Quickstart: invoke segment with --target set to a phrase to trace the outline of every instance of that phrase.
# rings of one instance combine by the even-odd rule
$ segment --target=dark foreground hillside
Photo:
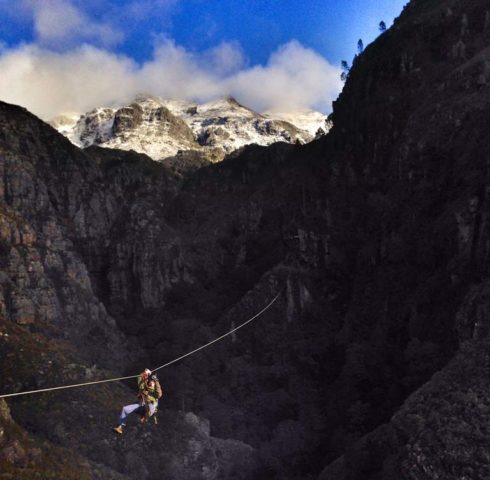
[[[490,307],[488,179],[490,106],[490,7],[486,1],[412,1],[395,24],[357,58],[333,114],[334,127],[327,137],[306,146],[249,147],[236,156],[183,177],[139,154],[92,148],[81,151],[23,109],[0,103],[0,392],[9,392],[133,373],[146,366],[160,365],[247,320],[281,291],[278,301],[257,321],[226,340],[161,372],[165,393],[159,424],[142,427],[132,422],[121,439],[111,432],[122,404],[134,402],[132,381],[15,399],[0,404],[0,478],[58,478],[61,470],[64,478],[268,479],[490,479],[490,352],[487,311]]]

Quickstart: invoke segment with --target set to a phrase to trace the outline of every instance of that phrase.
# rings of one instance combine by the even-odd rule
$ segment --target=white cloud
[[[215,73],[223,75],[228,75],[238,71],[243,68],[246,62],[244,53],[240,45],[236,42],[222,42],[222,43],[208,51],[204,57],[204,61],[208,64]]]
[[[17,49],[4,52],[0,57],[0,98],[5,101],[22,105],[43,118],[48,119],[60,112],[85,111],[96,106],[127,99],[128,92],[134,91],[133,82],[135,78],[136,66],[132,61],[124,57],[120,57],[91,46],[86,45],[66,53],[57,53],[34,46],[24,46]]]
[[[100,22],[91,18],[72,2],[68,0],[23,0],[24,8],[28,9],[32,15],[35,33],[39,44],[44,46],[56,48],[61,50],[81,42],[93,42],[105,46],[112,46],[122,41],[124,35],[108,23]]]
[[[238,45],[231,43],[222,44],[201,55],[190,52],[169,39],[163,39],[156,45],[153,59],[141,65],[126,57],[92,46],[86,45],[63,52],[57,52],[35,45],[26,45],[10,49],[0,50],[0,100],[22,105],[46,120],[62,112],[84,112],[96,106],[119,104],[129,101],[138,93],[143,92],[168,97],[203,101],[228,95],[232,95],[249,107],[262,111],[270,109],[283,110],[308,107],[328,111],[332,100],[336,97],[342,86],[339,77],[339,69],[329,64],[322,56],[294,41],[284,44],[272,55],[265,66],[245,67],[243,53]]]
[[[313,50],[306,48],[296,41],[292,41],[280,47],[272,54],[266,66],[257,66],[240,72],[228,79],[227,83],[232,94],[240,97],[245,104],[254,104],[259,111],[274,109],[292,109],[304,107],[314,107],[323,110],[329,109],[331,101],[337,96],[342,87],[338,68],[331,65],[321,56]]]

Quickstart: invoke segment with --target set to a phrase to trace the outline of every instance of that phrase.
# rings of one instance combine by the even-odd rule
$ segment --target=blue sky
[[[328,111],[331,100],[337,95],[341,85],[336,81],[340,60],[352,60],[359,37],[367,44],[378,35],[378,23],[383,19],[389,27],[407,0],[95,0],[16,0],[14,9],[12,0],[0,0],[0,67],[5,74],[0,81],[0,98],[22,103],[45,117],[61,110],[85,108],[90,102],[118,103],[140,90],[156,90],[149,93],[203,100],[221,95],[234,94],[259,109],[308,107]],[[103,83],[109,78],[121,84],[119,94]],[[42,101],[42,92],[51,87],[59,92],[59,100],[54,93]],[[87,84],[87,89],[76,80],[81,76]],[[290,95],[279,95],[279,89],[290,91]],[[9,93],[9,85],[20,84]],[[34,68],[40,73],[40,79],[36,79]]]
[[[358,38],[370,41],[378,34],[378,24],[383,18],[388,25],[400,13],[407,0],[239,0],[228,0],[211,2],[204,0],[189,0],[179,6],[173,20],[170,33],[179,43],[201,49],[225,39],[239,41],[252,62],[265,62],[268,56],[277,46],[293,38],[323,54],[330,62],[339,63],[341,59],[354,56]]]

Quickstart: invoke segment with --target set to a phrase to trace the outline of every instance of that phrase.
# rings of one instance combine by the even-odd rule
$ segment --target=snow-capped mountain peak
[[[72,114],[56,117],[50,123],[75,144],[83,148],[93,145],[137,151],[148,155],[157,161],[174,156],[180,151],[197,150],[208,156],[211,161],[221,160],[226,154],[251,143],[266,145],[279,141],[306,143],[313,139],[319,128],[325,129],[325,116],[318,112],[304,110],[299,112],[268,112],[264,114],[258,113],[239,103],[236,99],[229,97],[200,104],[183,100],[165,99],[149,95],[138,95],[131,104],[119,107],[100,107],[82,115]]]

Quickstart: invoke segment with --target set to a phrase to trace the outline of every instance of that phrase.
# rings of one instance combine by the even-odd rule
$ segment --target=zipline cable
[[[282,290],[274,297],[275,298],[259,312],[249,319],[235,328],[207,343],[173,360],[152,370],[154,372],[169,366],[197,352],[206,348],[228,336],[247,325],[266,311],[273,305],[282,293]],[[85,386],[119,381],[136,378],[140,375],[134,375],[101,380],[76,384],[54,387],[28,391],[8,394],[0,395],[0,399],[10,397],[33,394],[65,389],[74,388]]]
[[[282,292],[279,292],[270,303],[259,312],[248,320],[237,327],[211,341],[206,344],[199,347],[194,350],[179,357],[159,367],[158,367],[151,371],[154,372],[166,367],[181,360],[186,357],[191,355],[219,341],[235,332],[245,326],[266,311],[278,298]]]

